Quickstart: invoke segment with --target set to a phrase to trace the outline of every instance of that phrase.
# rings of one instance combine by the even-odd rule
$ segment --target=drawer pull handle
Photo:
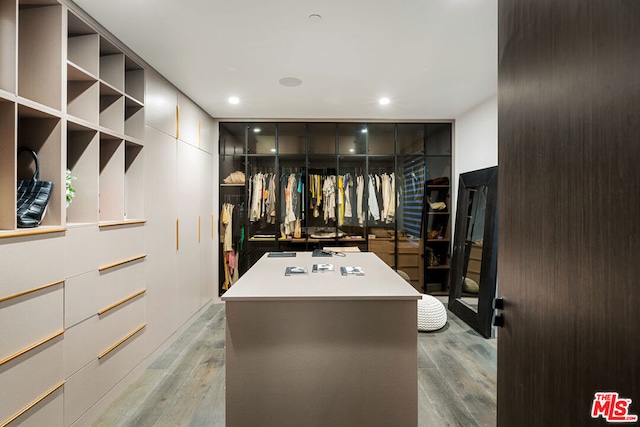
[[[146,323],[140,326],[123,338],[103,352],[99,355],[98,354],[98,359],[101,359],[107,355],[121,345],[132,337],[140,331],[146,327]]]
[[[146,289],[143,289],[107,307],[99,311],[98,310],[98,315],[101,315],[129,301],[146,292]]]
[[[42,401],[66,384],[64,380],[51,389],[46,392],[41,396],[13,416],[9,419],[0,425],[0,427],[4,427],[8,425]]]
[[[63,329],[50,336],[45,338],[14,354],[0,361],[0,366],[1,366],[7,363],[40,346],[46,343],[63,334],[64,334],[65,330]]]
[[[51,287],[62,284],[66,281],[63,280],[59,281],[39,287],[25,291],[12,295],[6,297],[0,298],[0,303],[12,299],[26,295],[35,292]]]
[[[101,267],[98,270],[101,272],[105,270],[119,266],[128,263],[142,259],[146,257],[146,254],[144,254],[125,260],[112,264]]]
[[[141,219],[137,220],[127,220],[123,221],[103,222],[98,225],[100,229],[104,228],[122,226],[131,225],[144,224],[146,223],[146,219]]]

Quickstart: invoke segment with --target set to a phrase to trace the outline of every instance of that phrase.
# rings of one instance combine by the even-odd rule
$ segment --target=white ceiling
[[[320,119],[409,120],[452,119],[497,93],[497,0],[170,0],[73,0],[77,4],[215,118],[280,119]],[[295,77],[304,81],[299,87],[286,87],[278,84],[282,77]],[[232,94],[242,99],[239,105],[231,105],[226,101]],[[383,96],[390,98],[391,104],[382,107],[376,101]],[[307,18],[317,13],[323,17],[318,23]]]

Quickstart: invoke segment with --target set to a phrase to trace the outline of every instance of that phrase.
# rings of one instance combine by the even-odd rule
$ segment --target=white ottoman
[[[430,295],[422,295],[422,299],[417,301],[417,307],[418,311],[417,316],[418,331],[434,331],[442,328],[446,324],[447,318],[446,310],[443,304],[436,298]]]

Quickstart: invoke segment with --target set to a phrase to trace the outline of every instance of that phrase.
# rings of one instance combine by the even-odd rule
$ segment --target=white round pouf
[[[436,298],[430,295],[422,295],[422,299],[417,301],[417,307],[418,309],[417,318],[418,331],[434,331],[442,328],[446,324],[447,318],[446,310],[443,304]]]

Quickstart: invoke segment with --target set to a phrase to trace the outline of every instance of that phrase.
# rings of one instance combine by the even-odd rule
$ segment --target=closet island
[[[228,426],[260,425],[417,425],[417,301],[421,296],[414,288],[373,253],[348,252],[343,256],[313,257],[311,252],[298,252],[293,256],[270,256],[266,254],[229,289],[222,298],[226,303],[226,422]],[[360,267],[365,275],[341,275],[341,267]],[[333,265],[333,271],[313,273],[312,265],[317,263]],[[286,267],[304,267],[308,273],[285,276]]]

